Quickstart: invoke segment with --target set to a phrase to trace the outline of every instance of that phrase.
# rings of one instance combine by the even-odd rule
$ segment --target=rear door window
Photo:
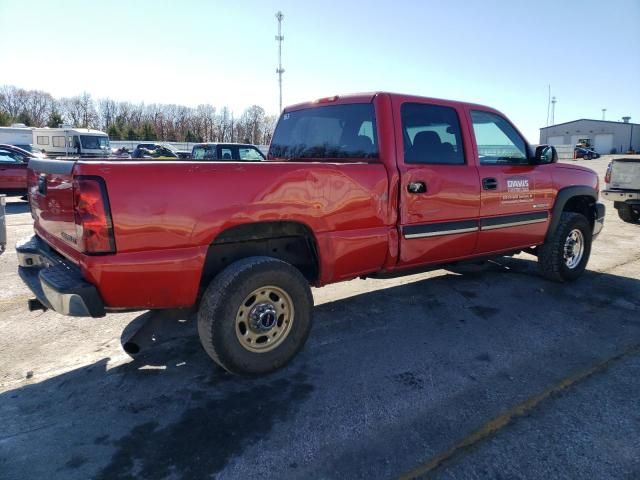
[[[465,163],[459,119],[455,109],[443,106],[417,103],[404,103],[401,108],[402,123],[404,143],[404,161],[408,164],[440,164],[461,165]]]
[[[305,109],[283,113],[276,128],[269,152],[269,158],[286,160],[305,159],[321,159],[378,158],[378,145],[376,131],[374,108],[371,103],[363,104],[332,105]]]
[[[239,155],[239,159],[245,161],[260,161],[264,160],[264,156],[254,147],[239,147],[238,150]]]
[[[216,151],[216,145],[198,145],[193,148],[192,158],[196,160],[217,160]]]
[[[233,160],[233,153],[231,148],[220,148],[220,156],[219,158],[223,160]]]

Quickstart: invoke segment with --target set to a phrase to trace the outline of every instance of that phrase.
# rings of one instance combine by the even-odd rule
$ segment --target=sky
[[[270,113],[278,112],[277,55],[275,11],[283,11],[283,101],[284,105],[339,94],[380,90],[475,102],[491,106],[505,113],[534,144],[539,138],[539,129],[547,123],[548,84],[556,97],[555,124],[580,118],[601,119],[604,107],[608,121],[628,115],[640,123],[640,0],[498,0],[290,1],[250,0],[112,1],[0,0],[0,84],[47,91],[56,97],[77,95],[87,90],[92,96],[130,102],[227,105],[238,113],[251,104],[261,105]]]

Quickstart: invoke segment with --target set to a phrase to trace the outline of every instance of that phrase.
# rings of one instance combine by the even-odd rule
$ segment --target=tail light
[[[611,182],[612,163],[611,161],[608,165],[605,176],[605,183],[608,184]]]
[[[329,103],[337,101],[339,98],[339,96],[335,95],[333,96],[320,98],[315,100],[313,103],[323,104],[324,103]]]
[[[77,237],[79,245],[82,251],[89,254],[98,254],[115,253],[115,241],[111,213],[105,183],[101,177],[79,176],[74,179],[73,185],[74,199],[74,211]]]

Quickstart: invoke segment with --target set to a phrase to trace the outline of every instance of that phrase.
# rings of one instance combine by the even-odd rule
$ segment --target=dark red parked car
[[[9,145],[0,144],[0,194],[5,194],[9,196],[22,196],[27,194],[27,166],[30,159],[40,157],[21,148]]]

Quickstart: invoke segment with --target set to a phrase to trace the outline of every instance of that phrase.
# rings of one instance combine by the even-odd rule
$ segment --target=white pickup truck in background
[[[619,216],[623,221],[636,224],[640,224],[640,158],[621,158],[611,161],[608,167],[605,178],[606,189],[602,191],[603,198],[610,200],[614,202],[614,206],[618,211]]]

